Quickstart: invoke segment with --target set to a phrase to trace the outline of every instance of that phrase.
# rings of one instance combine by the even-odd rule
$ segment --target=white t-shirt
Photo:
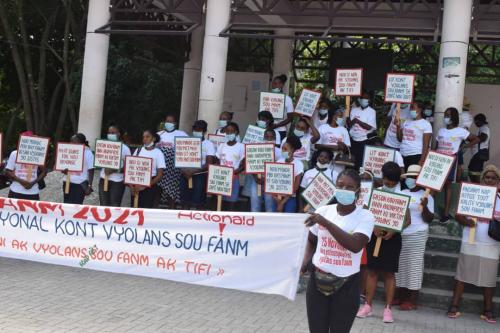
[[[299,175],[303,174],[304,170],[304,165],[302,161],[296,158],[295,157],[291,163],[294,165],[294,177],[296,177]],[[285,158],[280,158],[280,159],[276,161],[279,163],[290,163],[285,160]],[[296,195],[295,192],[292,196],[293,197],[297,196]]]
[[[488,232],[489,224],[489,220],[481,219],[477,219],[475,238],[475,242],[482,245],[495,245],[500,246],[500,243],[489,237]],[[495,220],[500,220],[500,198],[497,196],[495,207],[494,216]],[[468,243],[469,239],[469,235],[470,227],[463,227],[462,243]],[[498,261],[498,257],[494,259]]]
[[[367,140],[367,135],[377,129],[376,120],[376,111],[369,106],[367,108],[363,109],[359,107],[352,109],[350,115],[351,120],[358,118],[362,122],[372,127],[370,130],[366,130],[357,124],[351,127],[350,132],[351,138],[355,141],[362,141]]]
[[[290,96],[286,95],[285,98],[285,110],[286,114],[293,113],[294,111],[293,101],[292,100]],[[282,126],[275,129],[278,131],[287,131],[286,126]],[[275,120],[275,124],[281,123],[280,122],[284,119],[279,119],[281,120]]]
[[[350,147],[351,145],[349,134],[346,128],[342,126],[332,127],[328,124],[320,126],[318,130],[320,135],[320,139],[318,144],[327,145],[336,145],[340,142],[343,142],[346,146]]]
[[[108,174],[108,179],[109,181],[118,182],[123,182],[124,180],[124,176],[123,172],[116,172],[109,175]],[[123,144],[122,143],[121,163],[120,162],[121,169],[124,165],[125,157],[131,155],[131,153],[130,149],[127,145]],[[100,176],[100,178],[104,179],[105,177],[105,173],[104,169],[101,169]]]
[[[320,172],[317,168],[313,168],[308,170],[307,170],[304,175],[301,182],[300,187],[305,188],[307,188],[312,181],[318,174]],[[327,178],[329,178],[335,185],[338,175],[338,174],[331,166],[326,169],[326,170],[322,171]]]
[[[155,177],[157,174],[157,170],[160,169],[165,169],[166,167],[165,158],[161,150],[157,148],[155,148],[151,150],[147,150],[146,148],[142,147],[135,151],[134,154],[136,156],[151,158],[153,162],[152,169],[152,177]],[[140,149],[140,152],[137,151]]]
[[[160,141],[157,145],[157,147],[163,147],[174,148],[175,137],[184,137],[188,136],[184,131],[178,130],[177,129],[171,132],[168,132],[164,130],[157,133],[160,137]]]
[[[202,141],[201,148],[201,153],[202,167],[204,167],[206,165],[207,161],[207,156],[215,156],[216,149],[213,143],[207,139],[205,139]]]
[[[470,135],[469,131],[461,127],[456,127],[451,129],[443,128],[440,129],[437,134],[437,141],[438,145],[437,152],[449,155],[455,155],[458,151],[461,143]]]
[[[88,171],[94,169],[94,164],[93,166],[94,159],[94,155],[89,147],[85,147],[84,153],[83,170],[82,172],[69,172],[70,176],[70,183],[77,184],[81,184],[84,182],[89,180],[88,173]],[[63,182],[67,181],[66,180],[66,175],[64,175],[63,178]]]
[[[402,125],[403,136],[400,148],[401,154],[404,156],[409,156],[422,154],[423,150],[423,140],[424,134],[432,134],[432,126],[428,121],[424,119],[416,120],[407,121]]]
[[[338,243],[326,228],[316,224],[310,228],[310,232],[318,237],[317,247],[314,255],[312,261],[315,266],[323,271],[330,273],[338,277],[347,277],[357,273],[360,271],[362,252],[354,253],[346,249]],[[337,211],[337,204],[319,207],[316,212],[349,234],[360,233],[370,238],[373,231],[375,219],[371,212],[359,206],[350,214],[345,216],[339,215]]]
[[[245,154],[245,146],[241,143],[237,143],[230,147],[227,143],[222,143],[218,148],[216,153],[216,157],[220,160],[220,165],[233,168],[235,170],[239,168],[241,162],[244,158]]]
[[[391,117],[391,123],[387,129],[384,141],[384,145],[392,148],[399,149],[401,144],[397,138],[397,127],[394,122],[395,118],[396,108],[396,104],[392,104],[389,112],[387,117]],[[411,119],[410,110],[410,104],[406,107],[400,109],[400,118],[402,125],[407,120]]]
[[[489,148],[490,138],[490,131],[489,127],[485,124],[478,129],[477,136],[481,135],[483,133],[487,135],[487,139],[479,144],[479,148],[478,150],[478,145],[474,145],[472,148],[472,153],[473,155],[477,153],[479,150],[480,149],[487,149]]]
[[[16,163],[17,153],[17,149],[10,154],[5,170],[6,169],[13,171],[18,178],[26,180],[28,179],[28,170],[30,166],[32,169],[31,172],[31,181],[36,180],[38,167],[34,165],[31,166],[24,164],[20,164]],[[25,189],[19,182],[13,181],[10,186],[10,190],[16,193],[30,195],[34,195],[39,194],[39,188],[36,182],[31,189]]]
[[[302,145],[300,149],[296,150],[293,156],[295,160],[295,158],[301,160],[305,160],[309,161],[311,157],[311,148],[312,144],[311,143],[312,135],[308,133],[307,133],[300,138],[299,138]],[[282,142],[281,147],[286,143],[287,139],[286,137]]]
[[[411,197],[409,208],[411,219],[411,224],[407,228],[403,230],[403,234],[407,235],[422,231],[428,230],[429,226],[422,218],[422,213],[419,208],[421,200],[425,192],[423,189],[417,192],[413,192],[407,189],[401,191],[403,194]],[[428,203],[427,207],[432,214],[434,211],[434,201],[432,196],[428,196]]]
[[[403,158],[400,152],[396,150],[395,153],[395,158],[394,162],[397,163],[400,168],[404,168],[405,167]]]
[[[329,114],[325,115],[324,119],[320,119],[319,109],[316,109],[313,114],[312,117],[313,125],[318,129],[323,125],[327,124],[328,120],[328,115]]]

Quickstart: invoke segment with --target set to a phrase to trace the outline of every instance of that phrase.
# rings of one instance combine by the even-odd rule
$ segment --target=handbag
[[[490,219],[488,230],[488,236],[493,239],[499,242],[500,242],[500,221],[494,220],[495,219],[491,220]]]
[[[485,162],[489,160],[489,148],[485,148],[487,149],[480,149],[477,154],[477,155],[480,160]]]
[[[349,278],[341,278],[329,273],[324,272],[316,269],[314,273],[315,282],[317,290],[321,293],[326,296],[331,296],[337,291],[341,289],[343,285],[347,282]]]

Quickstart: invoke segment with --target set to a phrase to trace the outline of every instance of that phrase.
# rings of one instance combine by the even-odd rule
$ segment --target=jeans
[[[245,176],[245,190],[250,198],[251,212],[262,212],[262,201],[264,201],[264,207],[266,212],[276,212],[277,206],[271,195],[264,193],[264,186],[260,184],[261,188],[261,196],[258,196],[258,185],[254,176],[250,174]]]
[[[295,197],[290,197],[285,204],[283,212],[286,213],[296,213],[297,207],[297,198]]]
[[[39,201],[40,199],[39,194],[33,194],[31,195],[14,192],[10,190],[8,194],[8,198],[20,199],[27,200]]]
[[[125,186],[123,182],[108,181],[108,190],[106,193],[104,190],[104,179],[101,178],[99,182],[99,195],[100,205],[103,206],[116,207],[120,207],[122,202],[123,196],[125,190]]]
[[[85,182],[81,184],[70,183],[69,189],[69,193],[65,194],[65,182],[63,182],[63,195],[64,199],[63,202],[69,204],[83,204],[83,203],[85,196],[84,186],[86,186],[89,184]]]

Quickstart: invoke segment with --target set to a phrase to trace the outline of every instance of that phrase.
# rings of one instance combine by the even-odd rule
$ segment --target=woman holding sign
[[[312,145],[316,143],[320,139],[320,135],[318,131],[309,118],[305,117],[301,117],[297,122],[294,127],[293,136],[295,136],[300,140],[301,144],[301,148],[294,152],[294,157],[298,160],[303,161],[305,168],[309,162],[311,158],[311,149]],[[283,140],[283,144],[281,145],[282,149],[288,138],[288,137]]]
[[[187,135],[185,132],[177,129],[177,117],[172,114],[167,114],[165,118],[164,126],[164,130],[157,133],[159,135],[160,139],[157,146],[161,147],[174,148],[174,138],[179,136],[186,137]]]
[[[287,130],[286,126],[292,121],[292,115],[294,111],[293,102],[289,95],[285,95],[285,104],[286,118],[282,120],[276,120],[275,123],[274,128],[279,132],[280,136],[280,141],[284,139],[286,135]],[[288,79],[286,75],[282,74],[283,75],[276,76],[273,80],[271,84],[271,91],[274,93],[283,93],[285,84]]]
[[[368,243],[374,227],[374,217],[370,211],[356,205],[356,201],[359,196],[361,182],[359,174],[355,170],[347,169],[339,174],[336,184],[335,196],[338,203],[321,207],[305,221],[306,226],[310,227],[301,273],[305,273],[312,257],[311,277],[307,289],[306,299],[309,330],[314,333],[331,332],[345,333],[350,331],[359,306],[360,282],[360,267],[363,247]]]
[[[321,126],[329,123],[329,111],[333,108],[332,103],[328,98],[326,98],[322,97],[319,102],[319,106],[318,107],[313,114],[312,119],[312,121],[315,127],[319,129]]]
[[[483,288],[484,302],[484,308],[480,318],[489,323],[496,323],[493,313],[493,304],[492,300],[497,282],[497,276],[500,254],[500,242],[492,239],[488,234],[490,220],[477,219],[476,223],[470,218],[457,214],[455,217],[458,223],[464,226],[460,252],[455,279],[456,281],[452,301],[448,313],[448,318],[458,318],[461,314],[458,308],[464,289],[466,283],[474,285]],[[493,186],[498,188],[500,184],[500,172],[494,165],[487,165],[484,170],[481,176],[481,183],[488,186]],[[500,198],[498,194],[497,195],[493,219],[500,222]],[[469,237],[470,229],[475,226],[476,231],[474,244],[469,244]]]

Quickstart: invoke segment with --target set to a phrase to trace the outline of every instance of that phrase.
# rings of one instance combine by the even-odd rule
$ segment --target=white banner
[[[9,199],[0,197],[0,256],[103,271],[152,277],[181,282],[269,294],[278,294],[294,300],[308,232],[303,223],[308,215],[302,214],[288,214],[185,211],[100,207]]]

